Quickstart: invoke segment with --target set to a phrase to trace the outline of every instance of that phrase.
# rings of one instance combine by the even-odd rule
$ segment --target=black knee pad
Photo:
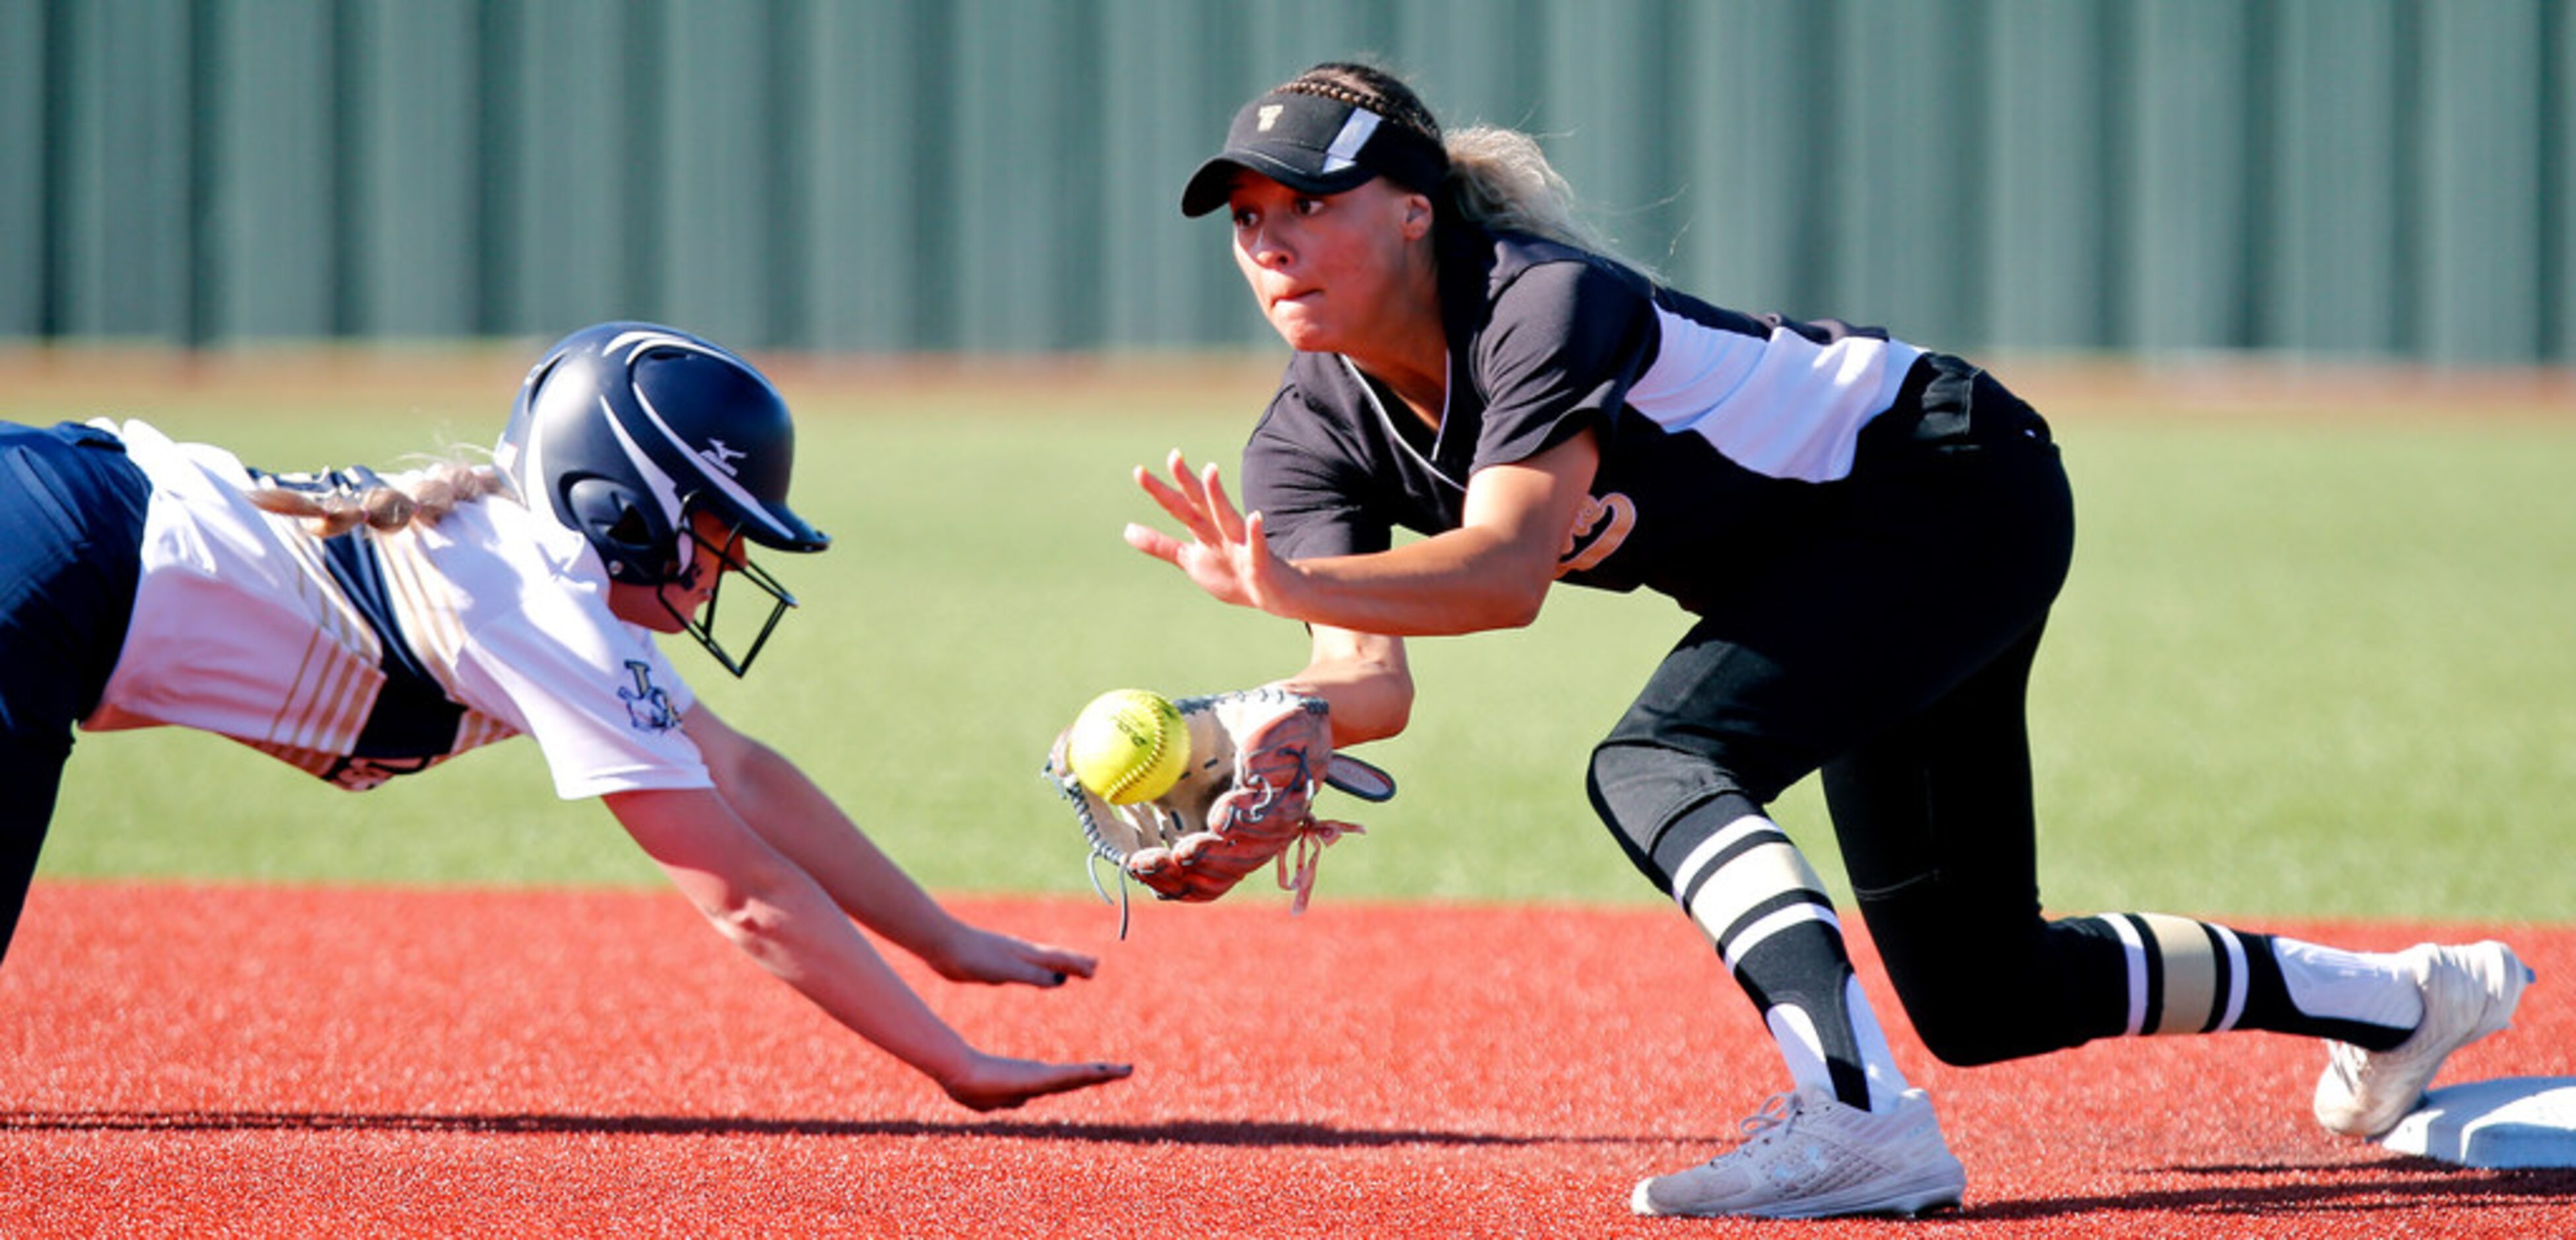
[[[1596,749],[1587,771],[1586,788],[1588,798],[1597,815],[1634,866],[1661,890],[1667,882],[1651,860],[1651,845],[1640,843],[1630,827],[1624,825],[1620,813],[1605,794],[1601,774],[1601,751]]]
[[[1655,745],[1607,740],[1593,750],[1585,783],[1592,806],[1639,870],[1663,889],[1669,879],[1653,855],[1669,826],[1689,812],[1713,799],[1731,794],[1749,801],[1734,778],[1708,759]]]

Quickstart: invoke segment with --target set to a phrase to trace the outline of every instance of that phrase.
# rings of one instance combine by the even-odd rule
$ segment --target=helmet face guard
[[[714,598],[695,616],[679,616],[685,630],[735,675],[742,676],[794,598],[737,550],[742,539],[792,553],[822,550],[830,541],[785,504],[793,460],[793,426],[785,403],[757,369],[716,345],[678,330],[646,323],[614,322],[576,331],[550,349],[525,380],[495,456],[531,507],[581,535],[599,555],[613,581],[653,588],[694,581],[710,553],[720,574],[729,565],[771,596],[774,605],[744,655],[735,659],[713,635]],[[712,512],[734,530],[734,548],[718,548],[699,540],[688,519],[694,511]]]
[[[692,525],[684,523],[685,544],[693,544],[696,552],[689,565],[680,569],[673,582],[684,587],[694,584],[697,575],[713,563],[718,574],[702,607],[694,614],[684,614],[670,603],[668,595],[656,590],[657,601],[679,622],[681,630],[693,638],[725,669],[738,678],[743,677],[787,611],[799,604],[772,574],[750,560],[739,530],[721,548],[703,538]],[[771,607],[737,660],[716,635],[720,604],[727,581],[744,580],[767,596]]]

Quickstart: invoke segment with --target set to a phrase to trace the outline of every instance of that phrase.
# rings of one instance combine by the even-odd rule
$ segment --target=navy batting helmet
[[[789,410],[772,385],[751,365],[719,346],[681,330],[642,322],[609,322],[582,329],[557,342],[527,374],[494,456],[531,508],[579,534],[597,551],[613,580],[648,587],[690,582],[707,566],[696,544],[688,519],[698,511],[712,512],[754,543],[782,551],[809,552],[826,548],[830,539],[792,511],[785,501],[793,467],[794,433]],[[777,600],[758,637],[738,661],[722,648],[710,630],[717,606],[711,598],[703,616],[680,616],[685,628],[736,676],[743,673],[793,599],[768,574],[744,561],[741,573]]]

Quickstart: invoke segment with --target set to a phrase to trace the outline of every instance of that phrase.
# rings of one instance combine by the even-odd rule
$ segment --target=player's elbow
[[[1522,538],[1506,545],[1506,554],[1496,559],[1483,577],[1484,609],[1491,629],[1515,629],[1527,627],[1536,621],[1556,579],[1558,563],[1551,547]]]
[[[1547,593],[1547,582],[1540,582],[1503,591],[1494,604],[1495,623],[1491,626],[1498,629],[1515,629],[1527,627],[1535,622],[1541,613]]]
[[[1548,578],[1517,571],[1487,573],[1474,590],[1459,600],[1456,629],[1460,633],[1524,628],[1535,622],[1541,612],[1550,582]]]

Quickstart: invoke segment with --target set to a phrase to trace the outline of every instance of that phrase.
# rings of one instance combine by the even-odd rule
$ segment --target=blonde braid
[[[266,484],[245,489],[246,498],[265,512],[308,520],[310,530],[319,538],[334,538],[363,524],[382,532],[398,531],[416,522],[436,523],[460,505],[491,495],[514,496],[515,491],[507,476],[494,466],[451,459],[437,462],[418,472],[362,489],[312,490]]]
[[[1306,94],[1365,109],[1439,146],[1443,137],[1438,122],[1421,98],[1392,73],[1374,66],[1352,62],[1327,62],[1313,67],[1278,88],[1276,93]]]

